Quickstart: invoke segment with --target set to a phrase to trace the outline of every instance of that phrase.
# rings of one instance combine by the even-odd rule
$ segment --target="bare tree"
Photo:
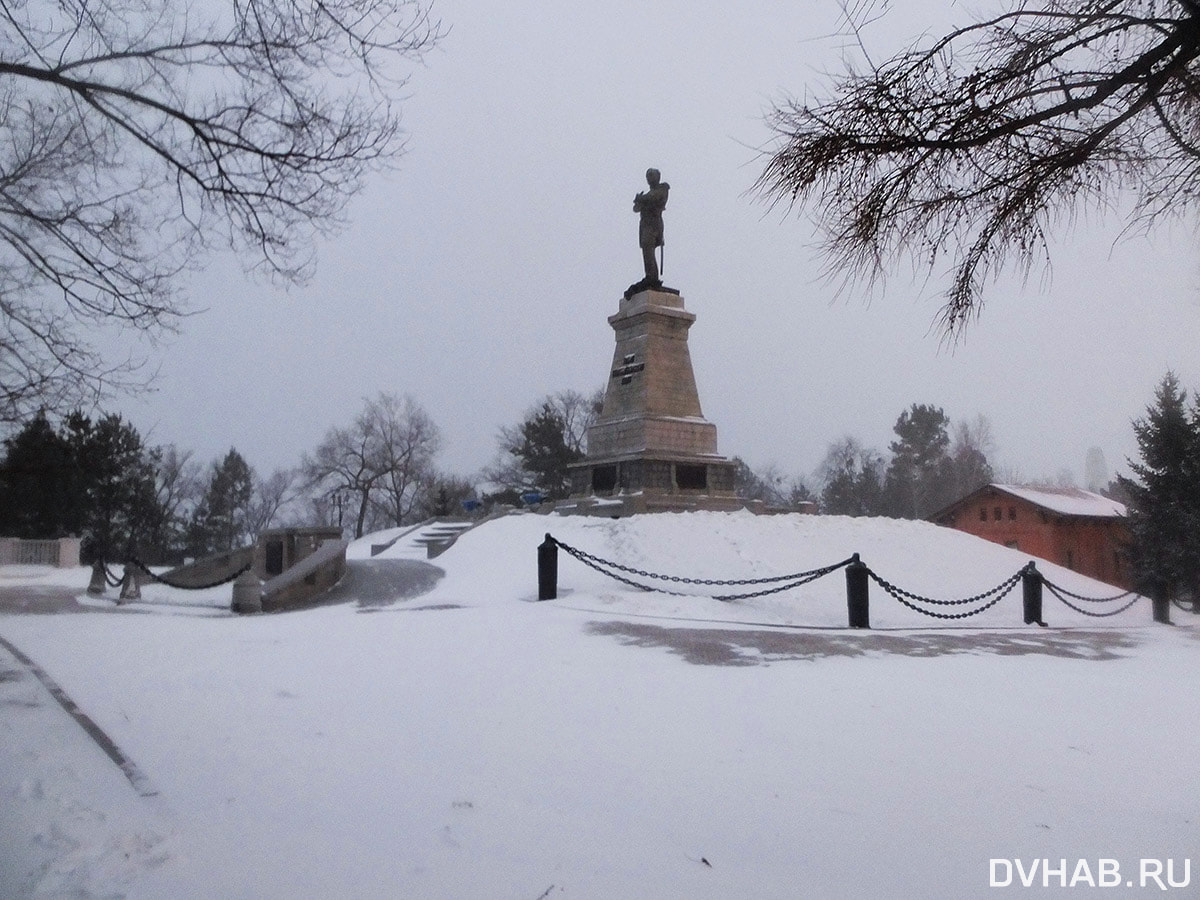
[[[423,490],[427,487],[434,474],[433,462],[441,444],[439,429],[425,410],[410,396],[399,397],[382,393],[371,405],[373,419],[380,443],[379,463],[382,473],[374,504],[384,515],[389,526],[397,526],[408,522],[414,510],[418,508]]]
[[[204,251],[221,245],[243,253],[248,264],[286,280],[303,280],[311,270],[313,238],[342,224],[340,213],[367,173],[391,162],[402,149],[396,101],[405,76],[397,62],[419,57],[442,33],[422,0],[228,0],[216,4],[168,0],[61,0],[51,3],[1,1],[0,6],[0,421],[15,421],[37,406],[67,407],[137,381],[136,362],[103,360],[87,337],[97,324],[115,324],[154,333],[173,328],[187,310],[175,277]]]
[[[418,487],[432,471],[432,462],[440,442],[438,430],[426,412],[410,397],[381,393],[377,398],[367,401],[351,426],[331,428],[311,456],[305,454],[301,466],[305,483],[328,501],[321,507],[327,512],[336,511],[340,522],[340,511],[345,498],[350,498],[356,506],[354,537],[362,537],[371,509],[381,512],[389,525],[403,525],[417,500]]]
[[[1132,224],[1149,225],[1165,217],[1195,215],[1200,188],[1200,1],[1186,0],[1034,0],[1009,3],[1008,9],[882,62],[849,63],[827,99],[789,101],[776,107],[770,119],[779,141],[757,183],[764,196],[816,210],[832,268],[852,278],[877,279],[901,257],[936,276],[945,263],[951,276],[940,321],[945,333],[954,336],[979,312],[984,281],[1011,262],[1023,270],[1048,256],[1046,235],[1056,220],[1092,208],[1108,210],[1122,191],[1133,197]],[[888,6],[875,0],[843,5],[861,46],[861,27]]]
[[[253,474],[253,493],[246,513],[247,529],[251,535],[256,535],[276,524],[284,507],[293,499],[295,491],[296,471],[288,469],[276,469],[266,479]]]

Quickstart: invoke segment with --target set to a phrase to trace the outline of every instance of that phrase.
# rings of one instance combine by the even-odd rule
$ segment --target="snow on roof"
[[[1062,488],[1018,485],[992,484],[994,488],[1013,495],[1051,511],[1067,515],[1094,517],[1123,517],[1128,513],[1124,504],[1096,493],[1076,488]]]

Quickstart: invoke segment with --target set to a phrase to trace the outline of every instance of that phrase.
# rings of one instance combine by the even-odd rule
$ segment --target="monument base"
[[[648,453],[585,460],[571,467],[572,496],[556,505],[556,512],[563,514],[581,514],[613,517],[638,513],[695,511],[730,511],[745,508],[747,503],[736,496],[734,484],[736,464],[724,457],[671,456]]]
[[[608,317],[616,341],[603,406],[595,422],[587,429],[587,458],[571,466],[571,497],[556,505],[556,512],[610,516],[638,513],[700,510],[727,511],[745,508],[748,504],[735,493],[736,463],[717,453],[717,426],[703,418],[686,338],[696,316],[686,310],[683,297],[675,290],[639,281],[621,298],[617,313]]]

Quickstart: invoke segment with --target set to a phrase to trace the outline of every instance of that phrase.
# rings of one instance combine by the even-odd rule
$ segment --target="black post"
[[[1030,562],[1022,573],[1024,624],[1035,624],[1046,628],[1046,623],[1042,620],[1043,598],[1043,580],[1034,563]]]
[[[869,586],[868,569],[861,561],[858,553],[855,553],[846,568],[847,597],[849,628],[870,628],[869,619]]]
[[[1151,587],[1152,613],[1154,622],[1164,624],[1172,624],[1170,617],[1170,602],[1168,585],[1163,581],[1159,580],[1154,582]]]
[[[538,601],[552,600],[557,598],[557,561],[558,545],[549,533],[546,533],[545,540],[538,548]]]

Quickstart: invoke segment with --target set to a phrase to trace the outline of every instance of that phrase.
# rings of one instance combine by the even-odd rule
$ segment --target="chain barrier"
[[[1097,612],[1077,606],[1066,599],[1067,595],[1084,602],[1109,602],[1121,599],[1134,592],[1127,592],[1112,598],[1088,598],[1079,596],[1063,590],[1048,581],[1043,580],[1043,584],[1049,591],[1069,608],[1083,615],[1095,618],[1102,618],[1114,616],[1130,608],[1142,599],[1140,595],[1134,594],[1133,599],[1119,608],[1104,612]]]
[[[101,560],[100,563],[104,576],[105,581],[108,586],[112,588],[117,588],[122,586],[123,582],[122,578],[114,576],[109,569],[108,565]]]
[[[914,594],[888,582],[868,567],[867,575],[886,592],[906,607],[929,617],[946,620],[955,620],[964,619],[981,613],[995,605],[1010,593],[1028,569],[1027,566],[991,590],[970,597],[958,600],[939,600]],[[939,606],[959,606],[988,600],[991,596],[989,601],[970,611],[958,613],[941,613],[925,609],[915,604],[924,603]]]
[[[722,594],[706,595],[723,602],[748,599],[793,589],[809,583],[847,566],[854,561],[853,557],[824,567],[787,575],[748,579],[699,579],[655,573],[620,564],[583,551],[547,535],[554,544],[585,565],[619,582],[643,591],[655,591],[672,596],[707,596],[703,594],[690,594],[640,582],[628,575],[678,584],[709,586],[735,586],[774,585],[761,590],[738,594]],[[889,582],[868,567],[867,574],[877,585],[903,605],[925,616],[945,620],[960,620],[979,614],[994,606],[1007,596],[1033,567],[1031,563],[991,589],[964,599],[942,600],[915,594]],[[1105,599],[1086,597],[1066,590],[1042,578],[1042,584],[1068,607],[1084,615],[1097,618],[1114,616],[1131,608],[1142,597],[1131,590]],[[1067,597],[1086,603],[1112,603],[1131,596],[1132,600],[1116,609],[1104,612],[1096,612],[1074,605]],[[942,607],[958,607],[981,603],[972,610],[957,613],[939,612],[924,608],[920,604]],[[1192,611],[1176,600],[1172,600],[1181,610]]]
[[[1050,582],[1043,577],[1043,584],[1047,587],[1061,594],[1081,602],[1100,603],[1114,602],[1136,594],[1131,590],[1115,595],[1111,597],[1101,598],[1088,597],[1071,592],[1057,585]]]
[[[830,568],[816,569],[786,575],[747,579],[696,579],[679,576],[659,574],[622,565],[590,554],[566,544],[550,536],[556,545],[582,561],[586,558],[607,567],[641,577],[680,583],[710,586],[733,586],[766,584],[797,580],[819,572],[825,574],[839,567],[849,564],[850,558]]]
[[[245,572],[251,569],[253,563],[248,563],[230,575],[210,583],[199,585],[186,585],[173,582],[153,573],[146,565],[136,558],[131,558],[129,562],[154,581],[169,587],[181,590],[205,590],[223,585],[231,582]]]
[[[622,565],[578,549],[551,537],[557,546],[584,564],[617,581],[647,592],[655,591],[672,596],[704,596],[676,591],[639,582],[618,573],[622,572],[642,577],[675,583],[708,586],[743,586],[773,584],[771,588],[739,594],[709,595],[714,599],[724,602],[751,598],[789,590],[814,581],[848,565],[853,560],[849,559],[828,566],[789,575],[750,579],[697,579],[659,574]]]

